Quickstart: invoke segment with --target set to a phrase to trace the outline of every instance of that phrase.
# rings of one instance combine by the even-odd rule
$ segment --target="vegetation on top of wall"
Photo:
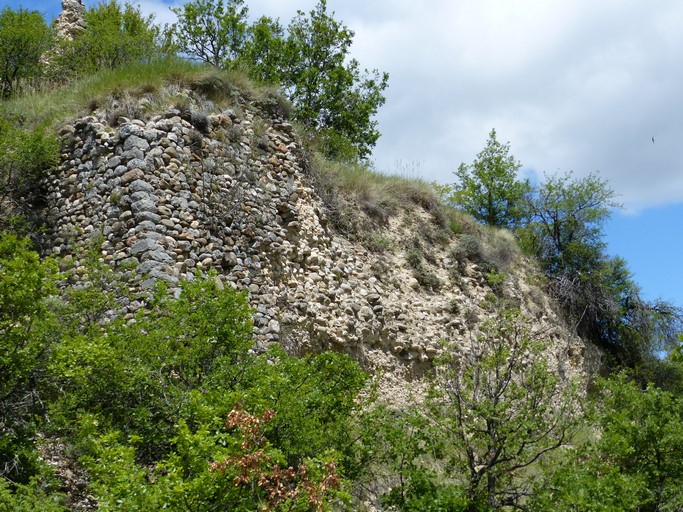
[[[142,97],[151,102],[150,111],[156,107],[169,106],[181,99],[183,94],[195,92],[205,100],[224,106],[233,105],[238,98],[265,105],[275,102],[283,102],[278,97],[279,93],[275,87],[255,83],[242,72],[231,70],[220,70],[198,65],[176,57],[145,63],[134,63],[112,69],[102,70],[54,89],[16,97],[0,103],[0,116],[17,119],[23,125],[27,127],[44,124],[57,128],[80,113],[84,113],[116,103],[122,108],[128,103],[132,109]]]
[[[318,194],[329,209],[332,221],[336,228],[343,233],[352,234],[368,228],[386,226],[390,217],[403,210],[419,206],[437,215],[442,209],[439,198],[431,184],[418,179],[410,179],[399,176],[384,174],[373,170],[367,165],[333,161],[314,154],[309,160],[308,171]]]
[[[326,0],[320,0],[309,14],[299,10],[285,31],[278,21],[264,16],[249,25],[243,0],[192,0],[173,10],[178,17],[177,23],[162,28],[154,23],[154,16],[146,16],[133,4],[107,0],[85,10],[82,21],[86,28],[66,37],[53,36],[39,12],[5,9],[0,14],[0,32],[8,43],[2,48],[3,61],[14,65],[0,76],[0,86],[3,98],[24,92],[71,82],[74,78],[90,76],[103,70],[112,70],[141,62],[148,62],[180,55],[217,69],[239,69],[256,80],[279,87],[291,103],[291,114],[318,143],[321,150],[329,157],[351,161],[366,160],[380,135],[374,117],[385,100],[384,91],[388,85],[388,74],[361,69],[359,62],[349,55],[354,33],[328,11]]]

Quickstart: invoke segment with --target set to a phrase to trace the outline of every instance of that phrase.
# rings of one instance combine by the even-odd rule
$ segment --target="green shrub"
[[[425,288],[437,291],[441,288],[442,284],[441,280],[436,275],[432,273],[423,265],[422,261],[423,255],[420,249],[414,247],[409,250],[406,255],[407,262],[413,269],[413,274],[419,284]]]
[[[251,326],[250,311],[245,298],[230,289],[220,291],[213,280],[199,280],[191,284],[184,284],[180,299],[162,298],[151,312],[140,312],[133,324],[117,320],[97,330],[90,330],[65,340],[59,349],[51,372],[61,377],[63,394],[58,407],[70,420],[83,412],[96,414],[105,423],[130,435],[134,434],[142,439],[138,455],[145,460],[154,460],[168,449],[175,431],[175,424],[190,405],[193,391],[199,391],[213,383],[228,391],[237,386],[251,341]]]
[[[223,508],[254,510],[258,501],[271,499],[269,484],[260,487],[255,495],[251,482],[237,485],[234,468],[220,465],[228,459],[240,464],[258,453],[264,456],[252,475],[254,482],[285,480],[299,492],[288,495],[297,508],[315,498],[323,511],[328,500],[345,498],[338,486],[343,480],[366,471],[358,459],[353,416],[363,406],[358,396],[368,376],[347,355],[328,353],[298,359],[286,355],[278,345],[258,356],[252,352],[251,312],[244,296],[230,288],[220,289],[213,278],[198,278],[192,283],[184,283],[178,299],[169,298],[160,287],[148,310],[140,312],[133,321],[65,323],[65,336],[49,369],[60,391],[50,410],[54,434],[70,440],[72,452],[91,474],[91,491],[99,498],[101,510],[181,510],[186,499],[195,502],[200,509]],[[245,450],[246,437],[225,427],[226,417],[235,410],[244,411],[246,420],[274,412],[260,423],[258,444]],[[94,278],[91,295],[76,296],[68,315],[86,307],[86,296],[95,304],[107,304],[107,297],[98,299]],[[306,477],[298,472],[293,480],[285,474],[288,467],[305,468]],[[327,481],[329,493],[315,486]],[[91,270],[88,279],[100,274]]]
[[[68,510],[65,505],[65,496],[60,493],[54,491],[54,489],[39,479],[34,479],[25,485],[13,485],[3,477],[0,477],[0,512],[65,512]]]
[[[484,262],[480,264],[480,268],[487,283],[492,290],[497,295],[501,295],[503,291],[503,286],[507,279],[507,275],[496,267],[493,263]]]
[[[456,245],[451,251],[451,256],[454,260],[462,263],[465,260],[477,261],[482,255],[482,248],[478,237],[470,234],[465,234],[458,236]]]
[[[15,93],[21,86],[21,82],[26,79],[38,77],[43,68],[41,58],[48,48],[51,42],[51,31],[42,15],[37,11],[30,11],[20,8],[16,11],[6,6],[0,12],[0,56],[1,65],[0,70],[0,97],[4,99]]]
[[[415,270],[422,266],[422,256],[421,251],[413,248],[409,250],[406,254],[406,259],[410,267],[411,267]]]
[[[651,384],[644,388],[622,374],[599,382],[594,411],[595,429],[599,434],[568,454],[562,462],[555,467],[549,484],[541,488],[532,502],[532,510],[541,512],[550,509],[560,511],[583,510],[599,512],[618,511],[677,511],[683,506],[683,489],[680,484],[683,473],[683,403],[678,395],[662,390]]]
[[[114,69],[130,63],[153,60],[163,54],[158,42],[159,30],[153,23],[154,16],[144,16],[139,9],[129,3],[122,6],[117,0],[106,0],[87,10],[84,15],[84,23],[88,27],[72,40],[68,39],[60,41],[59,47],[55,54],[55,62],[53,72],[62,74],[87,75],[106,69]]]
[[[59,156],[59,144],[54,136],[50,136],[45,128],[41,126],[31,129],[24,130],[18,127],[18,122],[0,119],[0,212],[0,229],[5,228],[17,221],[13,219],[19,216],[31,219],[33,212],[34,205],[39,199],[40,193],[39,180],[56,166]]]
[[[252,414],[236,405],[216,427],[191,429],[181,420],[178,425],[174,451],[155,466],[144,467],[137,464],[135,448],[117,432],[102,435],[94,441],[92,455],[82,459],[92,479],[91,490],[98,499],[98,510],[117,510],[138,511],[155,510],[186,511],[188,502],[197,510],[230,510],[239,511],[274,510],[330,510],[330,503],[347,499],[333,454],[324,454],[319,457],[307,459],[292,468],[281,453],[264,435],[264,428],[277,416],[273,410],[267,410],[260,414]]]
[[[499,268],[507,268],[520,257],[520,251],[516,241],[512,233],[506,230],[496,229],[488,230],[483,250],[483,258],[487,261]]]
[[[393,242],[388,238],[378,233],[371,232],[360,235],[360,241],[366,248],[372,252],[378,253],[391,252],[394,248]]]
[[[37,419],[46,412],[43,391],[46,367],[49,362],[56,339],[55,335],[57,328],[47,306],[47,299],[54,291],[54,266],[49,262],[41,262],[35,252],[31,251],[29,241],[9,234],[0,234],[0,376],[0,478],[0,482],[4,477],[19,483],[27,483],[29,478],[38,471],[38,454],[33,445]]]

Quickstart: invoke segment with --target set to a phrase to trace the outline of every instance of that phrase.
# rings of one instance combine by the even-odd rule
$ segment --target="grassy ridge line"
[[[256,84],[239,71],[222,71],[177,58],[171,58],[147,63],[136,63],[112,70],[105,70],[78,80],[43,91],[31,93],[12,99],[0,102],[0,116],[17,119],[27,128],[43,124],[56,128],[61,123],[85,110],[92,110],[92,106],[103,99],[116,95],[133,94],[141,97],[155,92],[165,85],[174,85],[190,88],[201,80],[213,79],[222,85],[229,85],[240,90],[246,97],[256,99],[272,91],[272,87]]]

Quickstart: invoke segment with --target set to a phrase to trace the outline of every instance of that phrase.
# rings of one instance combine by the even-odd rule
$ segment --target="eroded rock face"
[[[84,21],[85,7],[82,0],[62,0],[62,10],[55,23],[56,32],[58,36],[72,41],[85,27]]]
[[[312,187],[293,127],[282,119],[267,119],[255,109],[228,109],[208,115],[198,123],[171,109],[146,120],[119,118],[115,127],[107,123],[105,114],[88,116],[64,127],[65,143],[61,167],[48,183],[46,244],[52,254],[71,255],[77,246],[99,238],[102,259],[117,269],[132,263],[140,292],[151,289],[157,280],[166,280],[172,293],[179,291],[179,282],[212,269],[222,285],[247,291],[254,310],[255,339],[258,347],[278,341],[294,354],[331,349],[349,353],[370,370],[380,370],[396,390],[406,389],[405,383],[423,375],[443,349],[445,339],[464,349],[477,331],[480,319],[487,315],[487,300],[493,292],[475,262],[462,263],[455,281],[448,243],[431,247],[429,260],[423,263],[444,285],[437,293],[417,283],[402,244],[417,230],[429,229],[430,213],[418,208],[390,219],[382,234],[395,249],[375,253],[329,229],[325,207]],[[590,360],[584,342],[568,333],[544,296],[530,292],[524,272],[510,272],[506,292],[534,322],[552,347],[552,367],[568,376],[585,374]],[[128,314],[145,305],[143,300],[128,304]]]

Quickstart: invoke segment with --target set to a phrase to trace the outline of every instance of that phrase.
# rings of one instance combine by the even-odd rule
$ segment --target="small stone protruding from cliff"
[[[62,0],[62,10],[55,23],[55,29],[58,36],[65,39],[72,40],[81,32],[85,29],[84,15],[85,13],[85,7],[82,0]]]

